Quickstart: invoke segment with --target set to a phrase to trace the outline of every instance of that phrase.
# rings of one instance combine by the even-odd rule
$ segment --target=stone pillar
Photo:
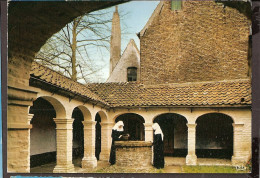
[[[30,128],[31,130],[30,120],[32,117],[32,115],[28,115],[29,106],[32,106],[33,102],[36,98],[39,90],[32,87],[17,84],[15,87],[10,81],[8,88],[8,96],[7,119],[7,172],[11,172],[28,173],[30,172]]]
[[[237,124],[232,124],[233,126],[233,152],[232,161],[232,165],[239,165],[244,164],[247,160],[249,158],[247,158],[250,153],[249,154],[247,149],[244,149],[248,147],[248,145],[243,144],[244,140],[244,124],[242,123],[235,123]]]
[[[72,126],[74,119],[68,118],[63,119],[57,118],[54,119],[54,120],[56,124],[56,134],[57,150],[57,154],[56,158],[57,160],[57,164],[55,167],[53,172],[56,173],[71,173],[75,172],[74,167],[74,166],[72,163],[72,143],[73,137]]]
[[[111,138],[110,140],[113,125],[115,124],[113,123],[102,123],[101,121],[101,147],[100,160],[106,160],[108,161],[109,159],[111,143],[110,142]]]
[[[153,142],[153,133],[152,124],[154,123],[144,123],[145,129],[145,141],[149,141]]]
[[[189,165],[196,165],[197,163],[197,157],[195,153],[196,143],[196,125],[198,124],[187,124],[188,128],[188,155],[186,157],[186,164]]]
[[[95,127],[96,121],[83,121],[84,129],[84,156],[82,160],[82,168],[95,168],[97,165],[97,160],[95,156]]]

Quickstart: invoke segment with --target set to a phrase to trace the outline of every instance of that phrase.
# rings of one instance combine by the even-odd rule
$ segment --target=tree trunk
[[[77,26],[77,22],[75,18],[73,22],[72,37],[72,60],[71,58],[72,62],[72,77],[71,77],[73,81],[77,81],[77,77],[76,64],[76,56],[77,42],[77,38],[76,40],[77,36],[76,32]]]

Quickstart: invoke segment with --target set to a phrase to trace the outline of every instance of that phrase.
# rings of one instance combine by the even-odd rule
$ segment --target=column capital
[[[145,131],[153,131],[152,125],[154,124],[152,123],[143,123],[145,128],[144,127]]]
[[[111,122],[100,122],[101,126],[112,126],[116,123]]]
[[[72,130],[72,126],[74,119],[70,118],[72,119],[65,119],[55,118],[53,119],[56,124],[56,130]]]
[[[142,124],[146,127],[152,127],[153,123],[151,122],[147,122],[149,123],[144,123]]]
[[[96,123],[96,121],[88,120],[86,121],[82,121],[83,125],[86,126],[95,125]]]
[[[72,124],[74,120],[73,118],[53,118],[53,120],[54,120],[56,124]]]
[[[30,125],[30,122],[32,119],[34,115],[35,114],[28,114],[28,121]]]
[[[195,128],[197,124],[195,123],[188,123],[186,124],[188,128]]]
[[[239,128],[244,126],[244,123],[234,123],[231,125],[235,128]]]

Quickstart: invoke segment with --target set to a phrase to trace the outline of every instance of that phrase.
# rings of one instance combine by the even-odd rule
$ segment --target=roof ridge
[[[144,84],[145,89],[146,88],[163,86],[178,86],[195,85],[204,84],[219,83],[224,83],[239,82],[243,82],[250,81],[250,78],[247,78],[243,79],[235,79],[229,80],[213,81],[207,81],[195,82],[191,82],[175,83],[170,83],[156,84],[146,85]]]

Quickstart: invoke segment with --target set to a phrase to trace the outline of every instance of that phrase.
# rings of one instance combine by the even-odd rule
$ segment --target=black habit
[[[115,164],[116,160],[116,156],[115,152],[116,150],[115,143],[113,142],[118,141],[120,140],[119,136],[123,134],[123,131],[112,130],[112,135],[111,133],[112,141],[111,149],[110,153],[110,157],[109,161],[111,165]]]
[[[154,137],[153,149],[154,155],[154,159],[153,161],[154,167],[158,168],[156,169],[164,168],[164,162],[165,164],[164,157],[164,146],[161,134],[155,134]]]

